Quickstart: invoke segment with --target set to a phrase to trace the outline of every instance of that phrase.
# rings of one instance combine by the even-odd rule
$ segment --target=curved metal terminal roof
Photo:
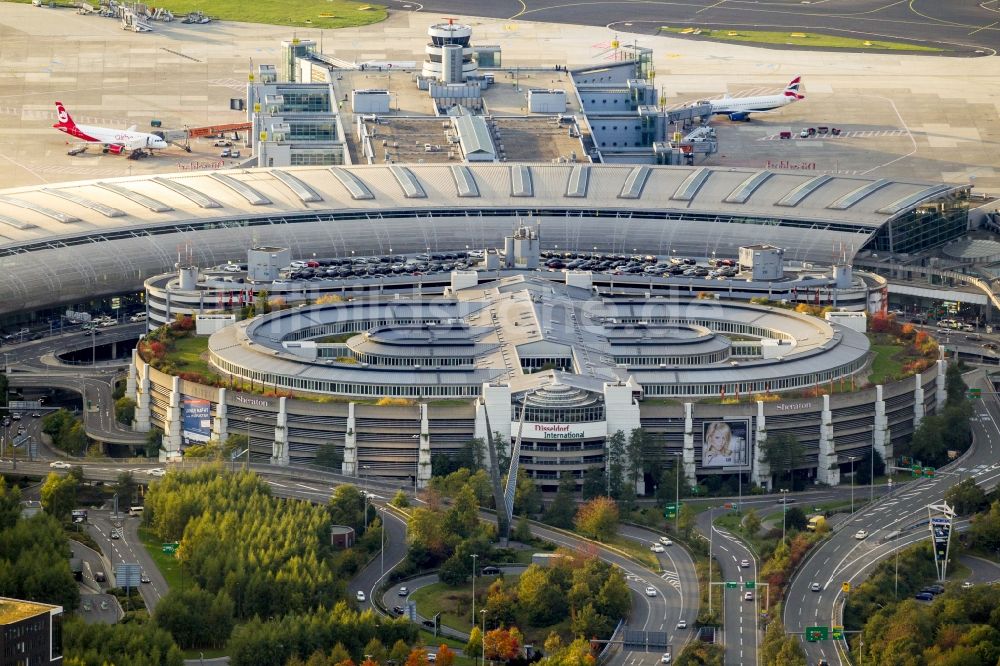
[[[144,278],[172,269],[179,247],[188,247],[194,264],[211,265],[228,260],[242,261],[251,242],[289,246],[296,257],[321,251],[330,256],[418,252],[478,247],[498,247],[516,219],[530,218],[543,224],[543,244],[622,252],[637,248],[662,254],[672,251],[698,256],[713,251],[735,256],[737,246],[765,242],[785,248],[788,259],[825,261],[835,245],[858,250],[889,219],[950,188],[941,185],[735,168],[493,163],[460,165],[428,164],[207,171],[73,182],[0,191],[0,259],[7,270],[0,284],[0,313],[135,288]]]

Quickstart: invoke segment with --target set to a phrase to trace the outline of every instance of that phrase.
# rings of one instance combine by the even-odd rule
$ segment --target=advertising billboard
[[[748,464],[750,440],[750,419],[737,419],[733,420],[707,421],[703,423],[702,454],[702,467],[719,467],[742,466]]]
[[[212,426],[211,403],[207,400],[184,397],[182,401],[182,436],[185,443],[196,442],[207,442],[211,437]]]
[[[951,527],[951,520],[947,517],[933,517],[931,520],[931,526],[935,558],[936,562],[942,562],[947,559],[950,533]]]

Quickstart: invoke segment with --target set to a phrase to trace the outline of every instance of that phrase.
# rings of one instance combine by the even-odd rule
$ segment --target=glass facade
[[[921,203],[914,208],[897,216],[881,228],[864,249],[894,253],[913,253],[936,247],[961,236],[966,232],[968,224],[969,198],[970,188],[962,188]]]
[[[284,113],[303,112],[315,112],[328,113],[332,112],[331,102],[329,96],[325,90],[322,92],[301,92],[293,90],[282,89],[277,90],[283,96],[283,103],[280,110]]]
[[[290,154],[290,164],[294,166],[317,165],[334,165],[343,164],[343,151],[340,149],[293,149]]]
[[[285,141],[335,141],[339,139],[336,123],[336,121],[325,121],[307,122],[295,121],[289,122],[289,131],[285,136]]]

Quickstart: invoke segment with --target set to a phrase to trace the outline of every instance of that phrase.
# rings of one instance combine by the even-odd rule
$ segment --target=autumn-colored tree
[[[313,302],[317,305],[321,305],[337,303],[342,302],[343,298],[338,295],[334,294],[328,294],[321,296]]]
[[[418,647],[411,650],[405,662],[405,666],[428,666],[427,651]]]
[[[388,656],[389,659],[397,664],[401,664],[405,662],[408,657],[410,648],[403,639],[398,639],[393,645]]]
[[[361,666],[380,666],[380,662],[377,661],[372,658],[367,658],[362,662]]]
[[[453,666],[456,654],[447,645],[442,643],[439,647],[437,653],[436,662],[437,666]]]
[[[574,520],[577,531],[586,536],[600,540],[610,539],[617,531],[619,519],[619,512],[617,504],[610,497],[598,497],[582,505],[578,511]]]
[[[521,648],[521,635],[515,626],[509,629],[503,627],[486,632],[483,641],[486,659],[505,661],[511,661],[519,656]]]

